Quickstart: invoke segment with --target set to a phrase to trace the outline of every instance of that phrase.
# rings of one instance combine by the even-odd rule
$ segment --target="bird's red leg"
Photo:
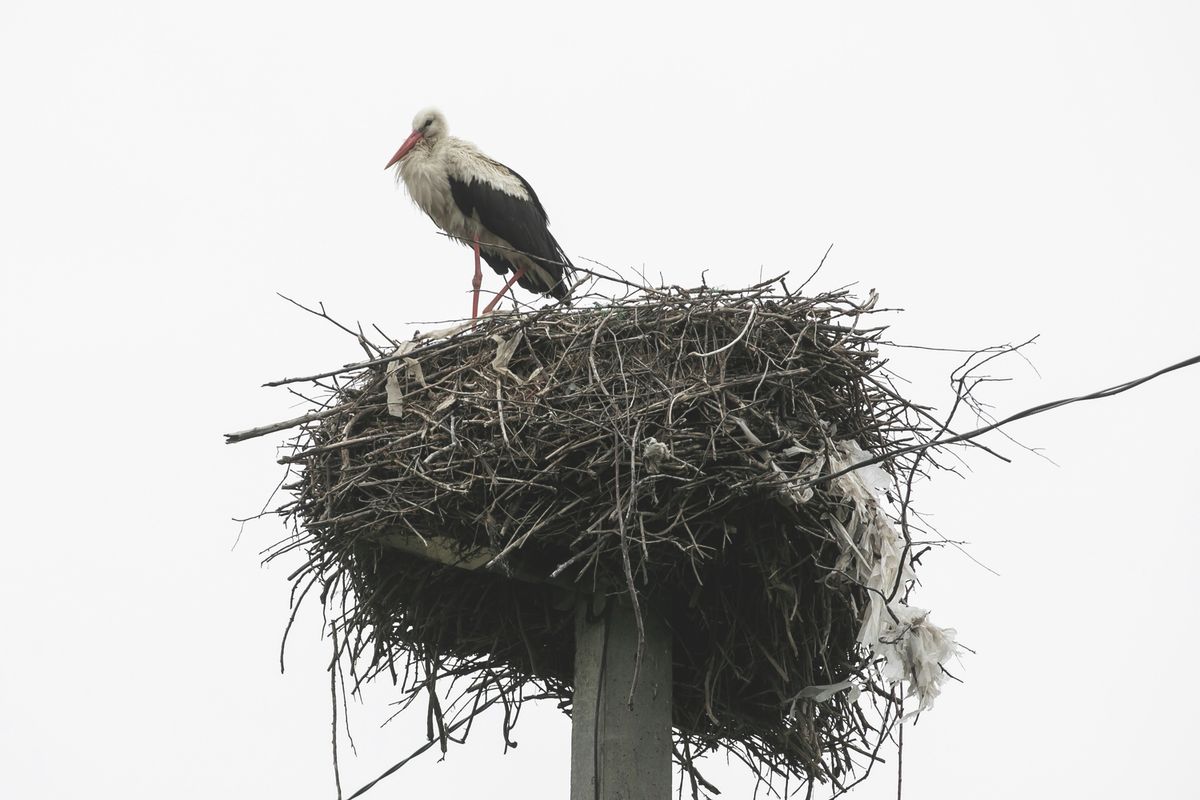
[[[478,315],[479,297],[482,280],[482,276],[480,258],[480,248],[477,234],[474,238],[474,276],[472,282],[473,291],[472,308],[472,318],[475,319]]]
[[[512,276],[501,290],[488,304],[483,311],[484,315],[489,314],[502,297],[508,292],[516,281],[525,274],[526,270],[523,266]]]

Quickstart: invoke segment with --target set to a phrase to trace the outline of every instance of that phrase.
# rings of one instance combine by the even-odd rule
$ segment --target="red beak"
[[[402,159],[423,137],[422,131],[414,131],[404,142],[385,167],[386,170],[391,167]]]

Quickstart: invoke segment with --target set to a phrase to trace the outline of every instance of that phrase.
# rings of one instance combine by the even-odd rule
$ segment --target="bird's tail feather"
[[[565,298],[571,286],[574,267],[561,249],[556,246],[556,258],[543,258],[528,254],[535,265],[517,280],[517,285],[530,292],[548,295],[560,300]],[[497,274],[515,273],[518,269],[507,256],[496,252],[483,251],[483,258]]]

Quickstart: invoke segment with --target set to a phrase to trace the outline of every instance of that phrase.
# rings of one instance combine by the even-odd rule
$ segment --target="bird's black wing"
[[[520,175],[498,164],[519,179],[528,194],[527,198],[518,197],[478,179],[464,180],[452,174],[449,178],[452,197],[461,212],[469,217],[475,214],[484,227],[533,259],[545,274],[529,271],[517,282],[523,288],[562,299],[567,294],[569,273],[573,268],[562,249],[549,231],[547,215],[531,186]],[[498,273],[517,272],[512,259],[499,251],[482,252],[484,260]]]

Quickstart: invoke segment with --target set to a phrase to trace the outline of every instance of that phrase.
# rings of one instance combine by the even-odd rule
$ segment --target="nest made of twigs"
[[[831,480],[840,442],[877,454],[903,438],[921,438],[908,405],[881,376],[877,328],[865,324],[875,300],[860,302],[844,291],[803,298],[772,282],[745,291],[673,290],[641,292],[606,304],[497,316],[405,344],[356,366],[311,379],[328,392],[322,409],[307,416],[286,460],[299,473],[286,508],[297,532],[274,555],[301,549],[306,562],[294,576],[299,591],[320,585],[343,653],[358,682],[389,674],[413,700],[437,679],[450,679],[459,693],[445,702],[429,693],[434,734],[442,743],[482,708],[498,701],[505,707],[505,739],[523,698],[550,697],[569,710],[573,673],[575,597],[595,593],[617,595],[664,616],[673,635],[675,756],[687,770],[699,753],[728,747],[760,774],[845,783],[855,765],[872,759],[900,703],[858,637],[873,591],[851,566],[846,532],[861,509]],[[879,715],[871,722],[856,694],[813,690],[839,683],[865,690]]]

